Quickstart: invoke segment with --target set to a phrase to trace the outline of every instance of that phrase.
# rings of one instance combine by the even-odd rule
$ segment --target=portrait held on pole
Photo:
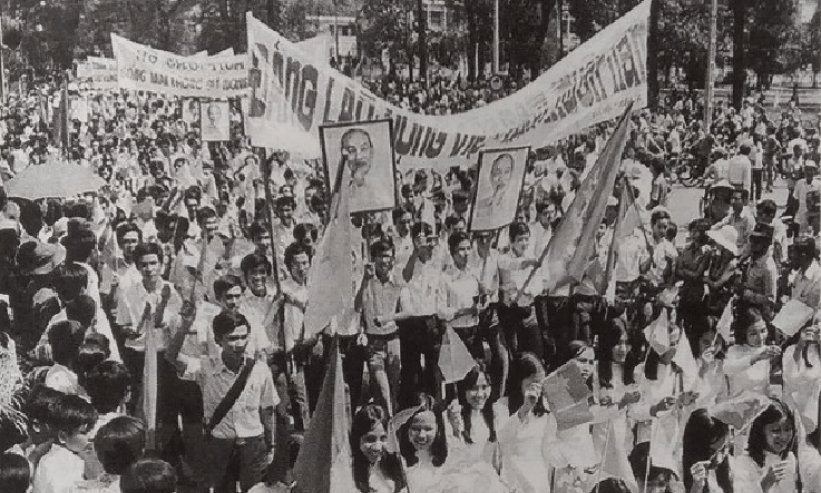
[[[529,147],[491,150],[481,152],[479,160],[479,169],[478,186],[476,190],[469,228],[472,231],[482,231],[495,230],[508,225],[514,221],[525,174],[527,161],[530,149]]]
[[[392,123],[389,119],[369,122],[361,122],[324,126],[320,128],[320,137],[327,176],[329,183],[335,181],[343,166],[348,166],[351,178],[350,189],[350,212],[355,213],[393,209],[396,205],[395,174],[396,166],[393,145]]]
[[[228,101],[210,101],[201,103],[200,110],[200,119],[201,139],[206,142],[209,141],[226,141],[230,140],[230,106]]]
[[[188,128],[193,128],[195,124],[200,124],[200,101],[196,98],[184,98],[181,102],[181,109],[182,119],[186,124]]]

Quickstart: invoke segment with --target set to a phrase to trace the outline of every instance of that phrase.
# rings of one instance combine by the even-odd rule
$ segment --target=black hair
[[[263,233],[268,233],[268,229],[262,224],[258,222],[252,222],[249,227],[248,230],[249,237],[253,240],[260,237]]]
[[[129,233],[133,232],[137,233],[138,237],[138,242],[142,244],[143,238],[142,231],[136,224],[129,222],[125,222],[116,227],[116,237],[118,246],[122,247],[122,243],[125,236]]]
[[[423,222],[415,222],[411,228],[411,237],[414,238],[421,236],[427,237],[433,235],[433,225]]]
[[[411,467],[417,463],[419,459],[416,455],[416,451],[408,436],[410,428],[414,419],[420,414],[424,412],[432,412],[435,418],[437,427],[437,431],[430,448],[430,453],[433,466],[438,468],[444,464],[448,455],[448,451],[444,421],[442,405],[431,396],[423,393],[418,394],[418,408],[408,420],[399,428],[398,433],[399,447],[401,456],[405,459],[407,466]]]
[[[302,254],[306,254],[310,260],[312,257],[312,253],[311,248],[304,244],[300,242],[295,242],[286,247],[284,254],[284,261],[286,266],[290,269],[293,263],[295,257]]]
[[[747,344],[747,332],[749,328],[758,323],[764,323],[763,317],[759,309],[755,307],[749,307],[742,311],[737,320],[734,321],[734,338],[736,344]]]
[[[295,199],[291,196],[281,196],[276,199],[275,204],[276,208],[278,209],[289,206],[293,209],[297,208],[296,207]]]
[[[60,300],[65,303],[75,299],[81,295],[83,290],[87,288],[88,282],[88,272],[85,267],[73,262],[67,262],[57,266],[51,273],[52,284]]]
[[[479,366],[475,366],[464,378],[457,383],[457,395],[461,408],[461,414],[464,425],[464,430],[462,433],[462,437],[466,443],[470,444],[474,443],[471,436],[472,422],[472,408],[468,402],[466,397],[466,393],[475,386],[480,376],[483,374],[489,385],[490,379],[484,370]],[[497,441],[497,433],[495,423],[495,415],[492,401],[488,399],[481,411],[483,417],[490,433],[488,441],[493,443]]]
[[[666,481],[670,481],[676,475],[672,470],[654,465],[649,454],[650,442],[648,441],[637,444],[629,454],[628,459],[634,477],[639,478],[644,478],[646,474],[649,481],[660,476]],[[648,461],[649,463],[649,472],[648,469]]]
[[[705,409],[698,409],[692,413],[685,426],[682,441],[683,455],[682,460],[683,464],[683,480],[686,491],[691,491],[693,483],[691,471],[692,466],[698,462],[707,461],[713,462],[714,457],[713,444],[725,439],[729,434],[729,426],[715,418]],[[724,458],[720,464],[711,464],[710,468],[715,466],[717,483],[725,493],[734,493],[728,456]]]
[[[523,222],[514,222],[509,226],[508,233],[511,243],[515,241],[516,238],[522,235],[530,234],[530,230],[528,225]]]
[[[92,369],[107,359],[111,351],[107,352],[105,348],[97,342],[85,341],[79,348],[75,363],[73,368],[78,378],[78,384],[85,389],[87,382],[87,376]]]
[[[4,493],[27,493],[31,479],[31,470],[29,462],[24,456],[8,452],[0,454],[0,490]]]
[[[621,319],[616,319],[610,322],[601,333],[598,346],[596,349],[596,358],[598,362],[598,376],[602,388],[613,388],[613,361],[612,354],[613,350],[620,342],[623,334],[627,337],[627,345],[631,347],[628,351],[628,357],[624,363],[623,380],[623,384],[630,385],[635,383],[633,374],[630,355],[633,351],[634,344],[631,340],[631,334],[624,323],[619,323]]]
[[[73,367],[78,355],[80,347],[84,342],[85,338],[85,331],[78,322],[66,320],[55,323],[48,330],[48,340],[52,350],[53,360],[57,363],[69,367]]]
[[[466,241],[470,242],[470,237],[467,233],[463,232],[456,232],[451,234],[448,240],[449,253],[454,254],[458,247],[461,242]]]
[[[120,478],[120,488],[123,493],[175,493],[177,488],[177,475],[175,469],[168,463],[164,461],[156,459],[140,459],[131,466]]]
[[[369,250],[371,258],[381,256],[386,253],[390,253],[391,257],[395,255],[395,248],[394,244],[390,241],[386,240],[378,240],[370,245]]]
[[[80,396],[72,394],[63,394],[56,402],[53,408],[50,425],[54,431],[69,434],[73,434],[85,429],[92,429],[98,418],[98,414],[92,405]]]
[[[28,419],[30,424],[39,423],[50,424],[53,420],[53,414],[56,404],[59,400],[65,394],[55,389],[40,384],[35,386],[29,394],[23,408],[23,412]]]
[[[389,415],[380,405],[368,404],[359,409],[353,417],[351,425],[351,430],[349,439],[352,455],[352,465],[354,481],[358,490],[364,493],[371,492],[369,481],[369,471],[370,463],[361,450],[360,443],[361,437],[367,434],[377,425],[381,424],[385,431],[389,433]],[[397,455],[386,451],[379,463],[379,467],[385,476],[395,481],[397,492],[404,487],[404,483],[401,464]]]
[[[83,328],[89,328],[91,325],[97,313],[97,308],[95,300],[87,295],[81,295],[66,303],[66,315],[68,319],[78,322]]]
[[[604,479],[594,486],[590,493],[630,493],[630,490],[623,479],[611,477],[611,478]]]
[[[671,219],[670,213],[665,210],[657,210],[651,213],[651,225],[655,226],[658,221],[665,219]]]
[[[214,281],[213,287],[215,296],[217,300],[221,299],[231,288],[240,287],[244,289],[242,278],[232,274],[228,274],[220,277]]]
[[[511,370],[508,400],[508,406],[511,413],[515,413],[524,403],[524,395],[521,389],[521,382],[525,379],[537,374],[541,374],[546,376],[544,365],[535,354],[528,352],[523,352],[512,365]],[[544,404],[542,399],[538,399],[533,409],[534,416],[542,416],[548,412]]]
[[[115,412],[128,394],[130,389],[131,376],[124,364],[111,360],[105,360],[96,365],[86,374],[84,387],[92,403],[99,413],[104,414]]]
[[[212,326],[215,340],[219,345],[221,339],[230,334],[238,327],[243,326],[250,327],[247,318],[242,314],[231,312],[222,312],[214,318]]]
[[[310,223],[300,223],[296,224],[293,230],[293,236],[296,241],[302,241],[307,238],[309,234],[310,234],[314,243],[318,238],[318,232],[317,227]]]
[[[766,409],[754,419],[750,428],[747,451],[749,455],[759,467],[764,467],[766,442],[765,432],[764,428],[768,425],[773,424],[785,419],[793,431],[793,436],[789,444],[781,454],[780,459],[784,461],[797,443],[797,432],[794,415],[786,405],[779,400],[774,399]]]
[[[266,275],[268,276],[272,275],[272,265],[270,261],[266,256],[255,253],[252,253],[245,256],[241,261],[240,268],[244,275],[247,275],[254,270],[261,266],[265,268]]]
[[[133,253],[133,258],[136,264],[139,269],[139,265],[137,265],[142,257],[149,255],[156,255],[159,263],[162,264],[164,258],[162,248],[158,244],[154,243],[141,243],[136,246]]]
[[[97,432],[94,439],[94,445],[97,456],[105,472],[109,474],[122,475],[138,460],[143,453],[146,444],[145,429],[143,422],[136,418],[129,416],[120,416],[113,419],[101,427]]]

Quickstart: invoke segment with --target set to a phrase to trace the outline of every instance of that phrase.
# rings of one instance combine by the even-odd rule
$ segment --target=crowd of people
[[[333,198],[321,164],[280,153],[261,154],[241,138],[221,144],[207,143],[182,118],[181,102],[152,95],[120,92],[86,94],[88,114],[72,123],[67,159],[93,171],[106,182],[99,190],[75,196],[20,200],[0,187],[0,425],[0,491],[7,493],[123,492],[130,493],[299,491],[293,468],[312,423],[328,366],[340,351],[350,419],[348,460],[337,464],[332,492],[625,492],[634,484],[642,492],[821,492],[819,397],[821,393],[821,269],[818,249],[819,131],[805,126],[796,106],[772,122],[760,102],[746,102],[740,111],[719,104],[709,131],[700,126],[703,109],[694,95],[670,94],[658,110],[636,110],[619,177],[596,237],[596,262],[605,272],[612,257],[615,297],[591,279],[550,290],[528,280],[605,144],[613,124],[603,124],[532,153],[515,221],[496,233],[468,231],[477,169],[405,170],[397,174],[397,208],[384,212],[351,215],[354,317],[347,323],[307,337],[303,322],[309,299],[308,279]],[[62,158],[53,141],[52,106],[38,93],[9,101],[1,120],[3,182]],[[670,172],[685,153],[702,162],[710,189],[728,189],[716,212],[680,225],[672,223]],[[437,83],[434,92],[395,82],[379,89],[388,101],[433,114],[463,111],[492,100],[491,91]],[[591,417],[567,426],[550,406],[551,374],[576,367],[585,383]],[[477,364],[458,382],[446,382],[438,362],[451,328]],[[790,331],[773,323],[785,305],[806,307],[808,313]],[[760,408],[741,426],[719,409],[750,402],[751,395]],[[639,222],[621,229],[620,201],[632,197]],[[629,463],[621,476],[612,473],[613,444]],[[767,192],[786,185],[788,202],[778,204]],[[146,400],[156,399],[156,416],[146,416]],[[681,246],[679,226],[690,234]]]

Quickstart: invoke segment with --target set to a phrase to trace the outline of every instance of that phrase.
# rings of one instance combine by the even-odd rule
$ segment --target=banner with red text
[[[248,57],[244,55],[218,55],[201,58],[180,56],[133,42],[111,33],[112,47],[117,62],[119,87],[123,89],[148,91],[170,96],[220,98],[240,97],[248,94]]]
[[[636,109],[646,106],[647,96],[646,51],[650,0],[646,1],[606,28],[515,94],[465,113],[443,116],[420,115],[394,106],[376,96],[361,85],[326,65],[319,65],[313,56],[248,14],[247,19],[248,41],[251,69],[249,80],[251,98],[246,117],[246,128],[255,146],[283,149],[307,158],[321,157],[318,135],[319,127],[327,123],[390,118],[394,120],[394,146],[401,167],[427,167],[446,169],[451,166],[473,164],[483,148],[525,146],[539,148],[597,123],[620,116],[631,101]]]

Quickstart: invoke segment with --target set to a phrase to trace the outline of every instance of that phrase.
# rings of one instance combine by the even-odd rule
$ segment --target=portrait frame
[[[181,120],[187,124],[189,131],[196,128],[194,124],[198,126],[201,124],[201,105],[200,98],[195,98],[182,98],[180,101]]]
[[[473,188],[473,194],[468,224],[468,231],[496,231],[509,225],[515,221],[518,206],[524,184],[531,146],[487,149],[480,151],[479,158],[477,183]],[[512,165],[503,190],[497,193],[494,189],[491,175],[494,163],[505,155],[510,157]]]
[[[393,122],[390,118],[370,121],[348,122],[324,125],[319,127],[321,149],[326,182],[329,190],[333,191],[343,163],[348,158],[343,156],[341,138],[351,130],[361,130],[369,139],[371,146],[370,164],[361,181],[370,180],[351,191],[350,214],[376,212],[394,209],[397,205],[397,189],[395,177],[397,166],[393,142]]]
[[[231,115],[230,102],[227,100],[200,100],[200,137],[203,142],[225,142],[230,141],[230,131]],[[219,108],[219,119],[214,121],[214,124],[210,124],[209,111],[213,107]]]

